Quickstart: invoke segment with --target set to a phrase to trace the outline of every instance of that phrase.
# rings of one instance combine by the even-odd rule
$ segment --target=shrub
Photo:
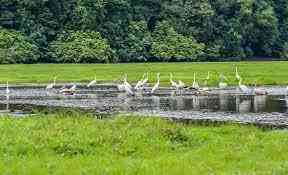
[[[114,51],[110,47],[107,41],[101,37],[100,33],[92,31],[90,32],[78,31],[73,32],[64,33],[59,36],[56,41],[52,42],[50,46],[50,50],[51,50],[54,56],[59,62],[68,63],[95,63],[114,62],[115,60]]]
[[[37,46],[33,43],[23,34],[19,32],[13,30],[9,30],[1,28],[0,29],[0,62],[1,64],[20,63],[36,63],[40,56],[40,53]]]
[[[164,60],[168,61],[171,59],[175,59],[179,61],[183,60],[183,61],[187,60],[191,61],[192,60],[197,60],[202,53],[203,55],[204,46],[206,45],[197,42],[192,36],[185,36],[176,32],[173,27],[172,27],[165,21],[158,24],[155,31],[153,33],[152,55],[163,58]]]

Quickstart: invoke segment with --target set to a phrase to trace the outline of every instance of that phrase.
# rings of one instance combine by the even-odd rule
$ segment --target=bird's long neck
[[[194,83],[196,80],[196,74],[194,72]]]
[[[224,82],[224,78],[225,79],[223,74],[221,74],[220,81],[223,82]]]
[[[55,86],[56,82],[56,78],[55,77],[53,83]]]
[[[242,84],[242,79],[240,79],[238,84],[239,84],[240,87]]]

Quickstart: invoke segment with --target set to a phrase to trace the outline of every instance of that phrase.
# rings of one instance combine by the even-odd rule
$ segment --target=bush
[[[194,60],[198,60],[199,56],[203,54],[204,46],[206,45],[197,42],[192,36],[185,36],[177,33],[174,29],[174,28],[169,25],[168,22],[161,22],[156,28],[152,35],[153,37],[152,51],[152,55],[162,58],[167,61],[174,59],[178,61],[184,61],[188,60],[190,61]]]
[[[33,63],[37,62],[40,56],[40,53],[37,46],[29,40],[26,36],[19,32],[17,32],[13,30],[9,30],[0,28],[0,64],[22,63]]]
[[[103,39],[100,34],[100,33],[92,31],[90,32],[77,31],[75,32],[63,33],[58,37],[56,41],[52,42],[50,46],[50,50],[52,51],[52,55],[60,62],[65,63],[103,63],[112,62],[116,61],[114,51],[110,47],[106,39]]]

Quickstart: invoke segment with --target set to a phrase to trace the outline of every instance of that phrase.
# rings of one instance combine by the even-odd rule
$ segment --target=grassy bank
[[[88,117],[55,115],[26,118],[0,118],[0,125],[0,170],[1,174],[118,174],[216,174],[288,174],[288,168],[288,135],[287,131],[264,131],[254,127],[233,125],[209,127],[195,125],[187,125],[154,118],[123,118],[98,120]]]
[[[164,63],[142,64],[93,64],[89,65],[81,64],[71,64],[65,65],[57,64],[16,65],[1,65],[0,68],[1,84],[8,80],[12,83],[48,83],[56,74],[61,82],[86,82],[94,78],[95,74],[100,81],[114,81],[120,78],[123,73],[127,73],[129,80],[134,82],[140,79],[144,72],[150,72],[150,82],[154,82],[156,78],[156,73],[161,72],[161,81],[162,85],[168,85],[169,73],[174,72],[174,78],[182,80],[187,84],[191,84],[193,79],[193,74],[195,71],[200,82],[206,77],[208,71],[212,71],[212,76],[209,85],[216,86],[217,84],[219,73],[222,72],[226,75],[230,84],[236,84],[233,71],[234,71],[234,65],[238,65],[240,74],[244,78],[244,82],[248,84],[255,82],[260,85],[284,85],[288,84],[288,62],[238,62],[236,63]]]

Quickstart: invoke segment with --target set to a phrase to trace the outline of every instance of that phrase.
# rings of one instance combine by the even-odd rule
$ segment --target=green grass
[[[87,82],[93,79],[95,74],[100,81],[114,81],[119,79],[122,74],[127,73],[128,75],[129,81],[135,82],[141,78],[144,72],[150,72],[150,81],[152,84],[155,80],[157,71],[161,73],[161,81],[162,85],[168,85],[169,73],[174,72],[174,78],[182,80],[188,84],[192,84],[193,74],[195,71],[200,84],[206,76],[208,71],[212,71],[212,78],[208,85],[212,86],[216,86],[217,84],[219,73],[222,72],[226,75],[230,84],[236,84],[236,82],[233,71],[234,71],[234,65],[238,65],[240,74],[244,79],[244,83],[251,84],[255,82],[259,85],[284,85],[288,84],[288,62],[234,62],[232,63],[174,63],[130,64],[68,64],[64,65],[58,64],[15,65],[1,65],[0,68],[1,83],[5,83],[7,80],[11,83],[46,83],[51,81],[55,75],[58,75],[59,81],[64,82]]]
[[[175,123],[156,118],[122,117],[111,119],[98,120],[93,117],[72,115],[68,117],[60,113],[48,116],[37,116],[25,118],[13,118],[5,117],[0,119],[0,174],[19,174],[23,175],[54,174],[122,174],[190,174],[284,174],[288,174],[288,131],[284,130],[265,131],[251,126],[232,125],[232,124],[213,127]]]

